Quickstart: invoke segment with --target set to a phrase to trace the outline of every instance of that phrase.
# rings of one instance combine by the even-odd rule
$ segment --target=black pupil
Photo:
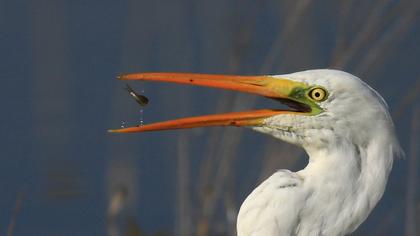
[[[315,97],[320,97],[320,93],[319,92],[315,92],[314,96],[315,94]]]

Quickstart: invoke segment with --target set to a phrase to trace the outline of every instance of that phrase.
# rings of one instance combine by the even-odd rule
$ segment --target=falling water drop
[[[143,116],[144,112],[143,109],[140,109],[140,126],[143,126],[144,124],[144,120]]]
[[[140,110],[140,126],[143,126],[144,124],[144,118],[143,114],[144,116],[144,111],[142,107]],[[143,95],[145,92],[145,91],[143,88],[140,93]]]
[[[121,128],[125,128],[125,121],[121,121],[121,125],[120,126]]]

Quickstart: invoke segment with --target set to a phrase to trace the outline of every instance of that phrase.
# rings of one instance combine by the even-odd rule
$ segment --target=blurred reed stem
[[[393,113],[394,120],[397,121],[404,115],[407,109],[415,102],[416,102],[420,94],[420,77],[414,82],[416,83],[412,86],[407,86],[408,91],[403,95],[398,104],[396,107],[395,111]]]
[[[287,12],[286,20],[284,25],[278,30],[277,36],[268,53],[264,61],[261,66],[260,74],[266,74],[271,73],[274,68],[275,64],[275,60],[281,56],[286,57],[281,52],[283,45],[288,45],[287,42],[288,39],[294,30],[297,29],[297,26],[301,19],[308,10],[311,5],[312,0],[302,0],[294,2],[296,3],[292,6],[288,6],[291,10]]]
[[[419,152],[418,152],[420,140],[419,141],[420,127],[420,106],[416,105],[418,106],[414,106],[411,124],[410,145],[409,153],[408,158],[408,164],[406,201],[405,212],[405,236],[413,236],[417,235],[417,203],[418,205],[417,189],[419,186],[418,178]]]
[[[391,15],[395,15],[394,22],[389,24],[387,28],[377,40],[367,50],[355,69],[358,73],[364,75],[368,78],[371,78],[372,71],[379,70],[374,66],[382,66],[386,64],[386,58],[390,55],[392,55],[393,50],[395,50],[397,44],[403,40],[407,36],[413,25],[417,22],[420,8],[420,4],[418,1],[413,4],[409,4],[405,1],[401,1],[398,6],[393,7],[400,13]]]
[[[26,195],[26,193],[24,190],[20,190],[16,198],[15,205],[14,209],[13,210],[9,225],[8,224],[7,234],[5,235],[9,236],[12,236],[16,225],[18,216],[22,208],[23,202]]]
[[[356,37],[352,40],[350,45],[346,48],[334,49],[332,57],[331,68],[343,69],[347,67],[347,66],[361,49],[366,46],[369,42],[372,42],[374,37],[379,31],[379,25],[381,24],[382,14],[385,8],[390,1],[391,0],[381,0],[377,2],[371,10],[372,10],[368,16],[361,28],[356,34]],[[338,32],[342,35],[346,32],[340,29]],[[352,23],[351,21],[347,21],[343,18],[342,21]],[[348,5],[343,5],[340,7],[348,7]],[[345,37],[343,36],[338,36],[338,39]],[[351,18],[355,16],[351,15],[347,16]],[[343,24],[339,27],[345,27]],[[341,10],[341,12],[345,12],[345,10]],[[337,46],[341,46],[339,43]]]
[[[177,235],[188,236],[192,235],[191,228],[192,230],[191,220],[190,199],[191,195],[190,186],[190,169],[189,138],[185,133],[179,134],[178,140],[177,150],[178,148],[177,159],[178,166],[177,171],[177,180],[178,186],[177,193],[177,202],[178,200],[177,209],[177,213],[176,232]]]

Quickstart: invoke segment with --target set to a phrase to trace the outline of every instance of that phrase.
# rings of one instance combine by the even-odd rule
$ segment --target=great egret
[[[291,110],[282,110],[270,109],[191,117],[110,131],[120,133],[189,128],[207,126],[248,126],[257,131],[269,134],[284,141],[304,147],[309,156],[308,166],[296,173],[288,170],[279,170],[257,187],[246,199],[240,209],[237,222],[237,231],[239,236],[304,235],[343,235],[351,233],[365,220],[382,196],[393,164],[393,158],[402,152],[396,138],[392,120],[388,112],[386,103],[378,93],[358,78],[348,73],[336,70],[320,69],[275,76],[244,76],[168,73],[144,73],[123,75],[118,79],[127,80],[147,80],[178,83],[221,88],[256,94],[277,100],[289,106]]]

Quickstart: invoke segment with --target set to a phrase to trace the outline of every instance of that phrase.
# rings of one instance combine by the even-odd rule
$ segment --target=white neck
[[[333,220],[330,233],[339,228],[345,229],[346,233],[352,232],[363,222],[379,200],[384,192],[388,176],[392,167],[393,155],[392,150],[387,149],[387,141],[380,138],[374,140],[363,146],[353,144],[346,140],[342,140],[336,143],[329,148],[319,149],[306,149],[310,157],[309,162],[305,169],[298,172],[305,180],[305,183],[308,188],[315,191],[314,196],[314,204],[320,204],[314,208],[323,208],[336,209],[336,212],[328,211],[329,217],[324,217]],[[335,213],[335,217],[330,216]]]

